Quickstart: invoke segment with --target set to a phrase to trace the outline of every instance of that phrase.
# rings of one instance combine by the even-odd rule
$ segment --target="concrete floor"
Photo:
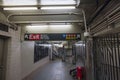
[[[56,61],[51,61],[43,66],[33,74],[29,76],[25,79],[23,80],[73,80],[73,79],[69,74],[69,69],[71,68],[71,64],[65,63],[67,62],[63,62],[60,60],[54,60]]]

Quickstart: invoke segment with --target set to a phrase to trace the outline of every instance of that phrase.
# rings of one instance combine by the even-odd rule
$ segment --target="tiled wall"
[[[21,49],[21,46],[23,42],[19,41],[22,39],[20,39],[21,33],[21,27],[19,27],[17,31],[10,29],[9,28],[9,32],[0,31],[0,35],[5,36],[10,38],[7,38],[8,47],[7,54],[7,63],[6,76],[6,80],[23,80],[21,79],[27,76],[32,72],[34,71],[45,63],[49,61],[48,57],[40,61],[35,64],[34,64],[33,60],[34,56],[34,48],[33,49],[32,46],[35,47],[34,46],[34,43],[30,42],[27,44],[32,44],[31,48],[27,49],[29,47],[26,45],[27,48],[26,47],[24,51],[21,51],[24,49]],[[27,65],[22,65],[22,64],[26,64]],[[31,51],[28,50],[33,50]],[[30,53],[30,52],[31,52],[31,56]],[[26,55],[27,57],[24,56]]]
[[[18,31],[15,31],[11,29],[9,29],[9,32],[6,32],[0,31],[0,35],[6,36],[10,38],[7,38],[8,47],[7,58],[7,62],[6,66],[7,64],[6,75],[6,80],[21,80],[21,52],[20,37],[21,29],[19,26]]]
[[[6,80],[21,80],[21,49],[20,40],[20,36],[21,28],[19,27],[18,31],[13,31],[11,28],[9,31],[11,35],[11,38],[8,39],[8,45],[9,45],[8,49],[7,64],[7,71]]]
[[[47,57],[35,63],[34,62],[34,41],[22,41],[21,46],[21,52],[22,58],[21,56],[22,64],[22,78],[24,78],[31,74],[33,72],[41,66],[46,63],[49,62],[49,58]]]

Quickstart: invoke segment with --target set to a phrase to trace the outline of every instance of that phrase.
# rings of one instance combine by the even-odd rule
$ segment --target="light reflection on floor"
[[[37,71],[33,74],[28,77],[29,78],[23,79],[26,80],[74,80],[69,74],[69,70],[74,66],[71,64],[66,62],[62,62],[62,60],[53,60],[55,61],[51,61],[43,66]],[[75,64],[74,67],[76,67]]]

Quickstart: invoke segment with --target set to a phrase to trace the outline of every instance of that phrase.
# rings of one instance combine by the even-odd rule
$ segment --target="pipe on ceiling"
[[[118,20],[119,21],[120,20],[120,12],[119,11],[120,11],[120,7],[117,7],[116,9],[113,10],[113,12],[112,12],[107,15],[106,15],[106,17],[104,17],[104,19],[102,20],[100,22],[92,26],[92,28],[91,28],[91,32],[93,32],[92,34],[96,33],[96,32],[99,32],[100,30],[102,30],[106,28],[106,26],[110,25],[111,24]],[[112,15],[112,16],[111,15]],[[111,16],[111,17],[110,16]],[[106,23],[107,22],[107,23]]]
[[[92,26],[91,29],[95,28],[96,27],[100,24],[104,22],[105,20],[106,22],[106,18],[107,19],[112,15],[119,11],[120,11],[120,6],[119,8],[120,4],[119,4],[115,6],[117,7],[115,8],[114,8],[109,12],[106,14],[105,13],[105,17],[103,19],[99,20],[100,21],[94,24],[90,26]]]
[[[71,12],[67,13],[48,13],[50,14],[46,13],[33,13],[35,14],[31,13],[23,13],[15,14],[11,14],[7,16],[7,21],[10,22],[9,18],[13,16],[41,16],[54,15],[82,15],[80,13],[76,13]]]
[[[80,0],[76,0],[76,6],[77,8],[80,4]]]
[[[82,8],[83,20],[84,20],[83,23],[84,21],[85,32],[88,32],[87,28],[86,17],[85,12]]]
[[[8,15],[8,18],[12,16],[40,16],[53,15],[82,15],[79,13],[74,13],[71,12],[67,13],[48,13],[50,14],[46,13],[25,13],[13,14]]]
[[[88,23],[89,26],[93,21],[100,13],[109,3],[111,0],[105,0],[104,4],[95,12],[93,17],[92,17]]]
[[[84,21],[82,20],[69,20],[71,21],[66,20],[68,21],[11,21],[11,23],[18,23],[16,24],[25,23],[82,23]]]

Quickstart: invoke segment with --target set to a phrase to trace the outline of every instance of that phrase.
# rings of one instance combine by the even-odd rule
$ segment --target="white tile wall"
[[[21,56],[22,64],[22,78],[24,78],[31,74],[33,72],[41,66],[48,62],[49,62],[49,58],[47,57],[41,60],[36,63],[34,63],[34,41],[23,41],[21,44],[21,52],[22,58]]]
[[[9,33],[11,37],[11,38],[8,39],[8,50],[7,63],[7,67],[6,80],[21,80],[21,49],[20,40],[20,36],[21,28],[19,27],[18,31],[15,31],[11,29],[9,29]]]

